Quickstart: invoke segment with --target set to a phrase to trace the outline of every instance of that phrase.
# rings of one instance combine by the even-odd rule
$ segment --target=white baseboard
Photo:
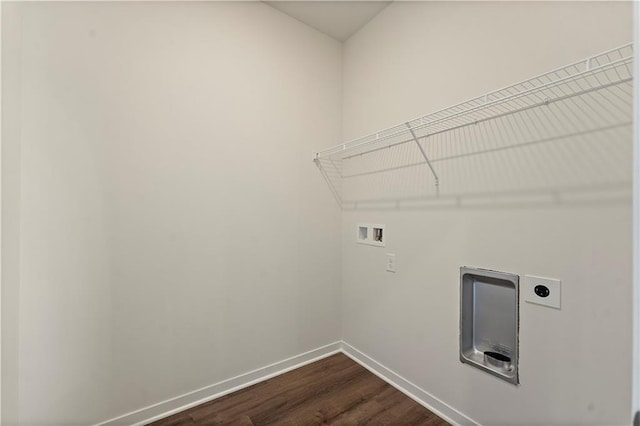
[[[330,344],[292,357],[275,363],[202,388],[126,414],[100,423],[95,426],[140,426],[166,417],[258,383],[334,354],[341,352],[341,342],[338,341]]]
[[[455,425],[478,425],[478,423],[381,364],[363,353],[344,341],[338,341],[249,372],[161,402],[100,423],[95,426],[141,426],[242,389],[335,354],[341,352],[389,384],[445,420]]]
[[[480,424],[429,393],[358,350],[349,344],[343,341],[341,345],[342,352],[374,374],[429,410],[450,423],[456,425],[476,425]]]

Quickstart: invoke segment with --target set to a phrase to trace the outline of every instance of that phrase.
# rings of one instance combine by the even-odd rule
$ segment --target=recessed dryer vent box
[[[461,305],[460,310],[460,357],[461,361],[493,375],[512,384],[518,384],[518,361],[519,275],[475,268],[461,267],[460,274]]]

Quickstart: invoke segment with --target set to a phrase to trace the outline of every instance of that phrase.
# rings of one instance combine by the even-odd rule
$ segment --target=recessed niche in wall
[[[382,243],[384,241],[383,238],[383,228],[375,227],[373,229],[373,238],[374,242]]]
[[[518,347],[519,275],[476,268],[461,267],[460,272],[460,361],[478,368],[512,384],[518,384]]]
[[[361,242],[367,241],[368,239],[368,227],[359,225],[358,228],[358,240]]]
[[[384,247],[386,243],[385,225],[381,224],[357,224],[357,237],[356,242],[363,244],[371,245],[375,246]]]

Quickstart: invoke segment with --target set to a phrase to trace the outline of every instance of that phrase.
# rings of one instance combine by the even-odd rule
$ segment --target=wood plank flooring
[[[357,424],[446,426],[446,422],[342,354],[337,354],[279,376],[155,422],[153,426],[229,425],[234,426],[288,425],[352,425]]]

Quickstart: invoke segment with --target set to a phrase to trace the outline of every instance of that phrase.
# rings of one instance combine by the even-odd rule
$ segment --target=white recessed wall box
[[[368,224],[358,223],[356,227],[356,241],[357,243],[383,247],[386,245],[386,233],[384,224]]]

